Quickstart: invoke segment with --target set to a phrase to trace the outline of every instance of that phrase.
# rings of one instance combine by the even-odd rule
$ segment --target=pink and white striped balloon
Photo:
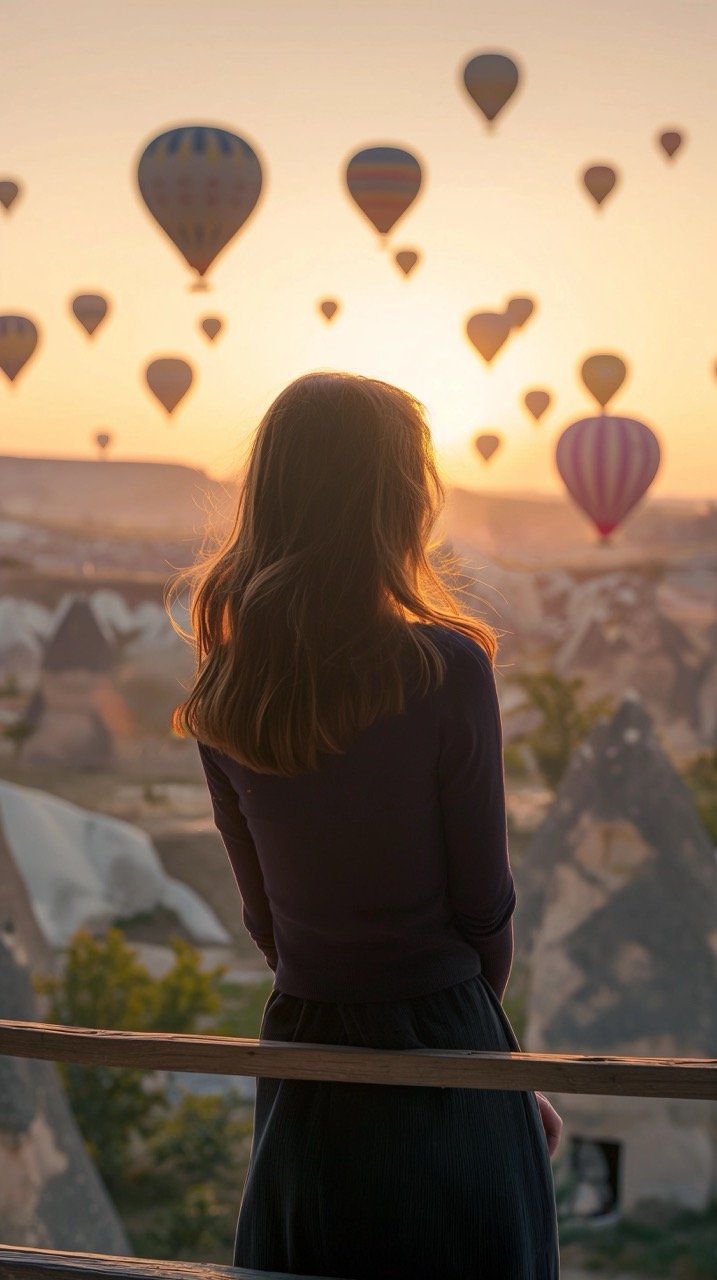
[[[655,477],[660,464],[660,445],[653,431],[645,423],[631,418],[603,415],[579,420],[568,426],[558,440],[556,450],[556,465],[562,479],[573,500],[592,520],[601,536],[605,538],[616,528],[644,495]]]

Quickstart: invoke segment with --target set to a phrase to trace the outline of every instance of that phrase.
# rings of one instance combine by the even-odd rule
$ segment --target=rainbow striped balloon
[[[203,276],[216,258],[243,226],[256,206],[262,187],[262,169],[257,154],[244,139],[226,130],[212,126],[186,125],[169,130],[155,137],[144,149],[138,164],[138,186],[149,211],[199,276]]]
[[[660,463],[660,445],[653,431],[643,422],[630,418],[602,415],[576,421],[567,427],[558,440],[556,450],[556,465],[565,486],[576,503],[592,520],[601,536],[607,537],[643,497],[657,473]]]
[[[418,195],[422,181],[422,170],[418,159],[408,151],[389,146],[372,146],[357,153],[347,162],[346,181],[349,192],[355,202],[379,233],[386,235],[408,209]]]

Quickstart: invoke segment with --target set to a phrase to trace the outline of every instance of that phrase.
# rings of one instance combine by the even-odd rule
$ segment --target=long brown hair
[[[322,754],[344,752],[361,729],[406,707],[405,651],[415,657],[416,689],[423,693],[440,686],[446,672],[442,654],[418,622],[446,625],[476,640],[493,661],[498,643],[492,627],[462,612],[456,593],[429,560],[428,538],[444,497],[423,407],[407,392],[368,377],[321,371],[299,377],[280,393],[261,421],[252,446],[233,528],[218,547],[172,578],[164,597],[171,618],[172,603],[188,584],[192,633],[182,632],[196,650],[196,675],[188,698],[173,711],[172,726],[179,735],[190,734],[258,771],[288,776],[316,767]]]

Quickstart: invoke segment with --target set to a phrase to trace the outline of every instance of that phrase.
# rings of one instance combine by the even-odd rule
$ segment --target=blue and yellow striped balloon
[[[138,186],[149,211],[199,276],[203,276],[217,257],[243,226],[256,206],[262,187],[262,169],[258,156],[244,139],[226,130],[212,126],[186,125],[169,130],[155,137],[144,149],[138,164]]]
[[[402,149],[388,146],[374,146],[357,152],[348,162],[346,173],[346,182],[350,195],[363,213],[382,235],[388,233],[414,201],[419,192],[422,181],[421,165],[414,155]]]

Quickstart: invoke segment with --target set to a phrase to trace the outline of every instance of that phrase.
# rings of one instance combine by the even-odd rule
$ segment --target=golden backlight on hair
[[[356,375],[320,372],[296,378],[273,402],[256,432],[233,528],[218,548],[173,578],[166,594],[168,609],[183,586],[189,585],[191,626],[197,664],[193,688],[172,716],[175,732],[191,735],[258,771],[290,776],[318,766],[322,754],[345,752],[357,734],[379,718],[402,712],[407,701],[406,670],[415,671],[414,690],[424,694],[442,683],[445,665],[437,648],[417,622],[446,625],[475,639],[493,660],[496,636],[488,624],[463,614],[455,594],[430,563],[427,543],[443,497],[424,409],[411,395],[389,384]]]

